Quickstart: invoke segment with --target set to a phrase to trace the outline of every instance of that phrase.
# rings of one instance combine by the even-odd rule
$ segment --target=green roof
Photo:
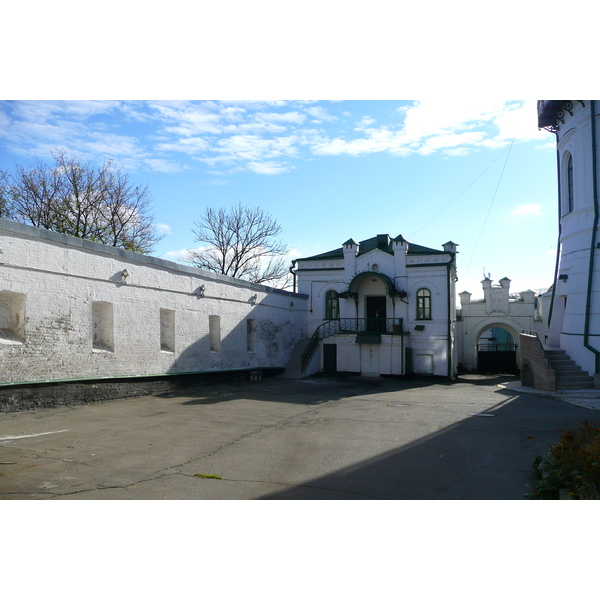
[[[358,256],[361,256],[375,249],[379,249],[393,255],[392,242],[394,241],[405,242],[406,240],[400,235],[393,239],[389,235],[384,234],[360,241]],[[334,260],[343,258],[343,247],[313,256],[296,259],[297,261],[316,260]],[[429,248],[408,242],[408,255],[444,254],[444,252],[439,250]],[[343,244],[356,243],[352,238]]]

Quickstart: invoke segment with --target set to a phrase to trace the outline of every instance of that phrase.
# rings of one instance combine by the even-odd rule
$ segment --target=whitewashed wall
[[[540,339],[544,340],[547,334],[547,327],[543,319],[536,319],[535,298],[535,293],[530,290],[519,293],[519,298],[510,298],[510,282],[509,278],[503,278],[499,285],[493,286],[492,281],[486,278],[481,282],[484,299],[471,301],[471,293],[465,291],[460,294],[462,320],[457,323],[456,347],[458,359],[464,369],[469,371],[477,368],[478,353],[477,346],[481,335],[490,328],[497,327],[509,332],[517,346],[516,351],[517,366],[521,368],[521,357],[519,345],[519,337],[522,330],[537,330]]]
[[[600,257],[597,251],[597,244],[600,240],[600,228],[596,233],[596,245],[592,250],[592,239],[594,220],[594,175],[600,179],[600,152],[596,157],[596,173],[594,173],[591,107],[591,101],[574,101],[570,112],[565,112],[564,121],[559,127],[557,139],[560,191],[560,220],[561,228],[559,278],[555,284],[555,295],[548,341],[549,345],[559,346],[584,370],[591,374],[596,373],[594,352],[584,346],[584,334],[586,327],[586,311],[589,301],[589,345],[600,352]],[[568,177],[567,166],[569,154],[573,160],[573,211],[568,211]],[[591,290],[588,296],[588,280],[590,269],[590,250],[595,252]],[[596,138],[600,137],[600,119],[594,114]],[[595,101],[596,113],[600,107],[600,101]]]
[[[306,336],[307,296],[242,281],[159,259],[129,252],[0,219],[0,383],[198,372],[252,368],[284,367],[297,341]],[[123,282],[123,270],[129,274]]]
[[[445,249],[448,253],[407,256],[407,243],[393,242],[394,255],[375,249],[360,256],[355,245],[344,247],[343,258],[327,258],[297,259],[298,290],[309,295],[308,333],[312,334],[318,326],[325,322],[325,298],[328,290],[345,291],[355,276],[367,272],[372,273],[372,264],[377,264],[378,272],[390,278],[398,290],[407,291],[407,300],[393,299],[387,294],[384,283],[376,274],[361,281],[358,287],[358,308],[353,298],[340,299],[340,318],[366,318],[366,296],[386,296],[386,313],[388,318],[402,318],[404,330],[411,333],[403,338],[383,335],[381,344],[357,344],[355,334],[340,334],[326,338],[324,343],[337,345],[337,371],[359,372],[365,375],[405,375],[405,347],[413,349],[413,370],[418,373],[448,376],[448,345],[451,353],[451,374],[456,372],[457,357],[452,351],[454,340],[456,266],[452,263],[449,277],[446,263],[451,261],[457,245],[451,244]],[[431,291],[432,320],[417,320],[417,291],[424,287]],[[448,343],[449,330],[451,339]]]

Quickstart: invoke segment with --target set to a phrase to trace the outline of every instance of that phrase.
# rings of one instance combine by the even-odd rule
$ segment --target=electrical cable
[[[411,234],[410,238],[412,238],[419,232],[435,219],[443,212],[448,208],[470,188],[478,179],[482,177],[485,172],[500,158],[506,149],[506,146],[483,171],[462,191],[449,203],[421,227],[417,230]],[[512,141],[509,150],[509,154],[512,147]],[[513,140],[514,143],[514,137]]]
[[[498,190],[503,177],[503,174],[514,143],[514,137],[509,147],[509,150],[504,164],[501,173],[495,190],[491,201],[483,224],[472,255],[469,264],[465,273],[468,275],[471,265],[484,230],[496,196]]]

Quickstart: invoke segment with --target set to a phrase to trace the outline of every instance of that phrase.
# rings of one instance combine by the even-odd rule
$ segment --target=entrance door
[[[323,344],[323,369],[325,373],[333,373],[337,372],[337,344]]]
[[[368,296],[366,299],[366,316],[367,320],[366,327],[366,331],[373,332],[386,332],[386,296]]]

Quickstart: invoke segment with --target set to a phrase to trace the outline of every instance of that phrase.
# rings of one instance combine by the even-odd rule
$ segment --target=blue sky
[[[148,185],[154,197],[156,223],[167,234],[153,254],[172,260],[181,260],[183,249],[196,247],[190,227],[207,206],[258,205],[271,214],[283,227],[282,239],[290,245],[290,259],[338,248],[349,236],[361,241],[380,233],[401,234],[410,241],[435,248],[450,240],[459,244],[457,289],[481,296],[480,282],[485,271],[495,282],[505,276],[512,280],[511,291],[546,288],[552,283],[557,233],[554,135],[537,129],[535,101],[487,101],[458,98],[450,100],[400,101],[8,101],[0,102],[0,168],[7,169],[36,159],[51,160],[50,152],[58,147],[95,163],[111,157],[129,173],[131,180]]]

